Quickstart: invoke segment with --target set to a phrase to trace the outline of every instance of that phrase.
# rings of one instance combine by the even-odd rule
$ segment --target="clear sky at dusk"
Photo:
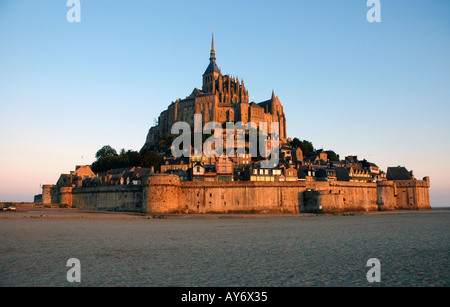
[[[0,0],[0,201],[33,201],[33,195],[41,193],[40,184],[55,184],[60,174],[74,170],[75,165],[93,163],[97,150],[107,143],[118,151],[122,148],[140,150],[154,121],[171,102],[189,95],[195,87],[201,88],[203,73],[209,62],[211,31],[214,26],[217,63],[223,73],[243,78],[251,100],[258,102],[269,99],[273,89],[283,105],[287,120],[288,137],[310,140],[316,148],[332,149],[342,157],[354,155],[375,163],[385,171],[388,166],[404,166],[418,177],[431,176],[431,206],[450,205],[450,166],[448,159],[450,152],[450,0],[381,0],[381,23],[369,23],[366,18],[367,11],[366,0],[250,1],[205,1],[81,0],[81,22],[68,23],[66,0]]]

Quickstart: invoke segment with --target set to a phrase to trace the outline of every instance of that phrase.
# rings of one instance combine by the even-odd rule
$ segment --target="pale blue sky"
[[[139,150],[153,121],[172,101],[189,95],[194,87],[201,87],[201,77],[208,64],[211,32],[214,26],[217,62],[222,71],[243,79],[251,97],[257,102],[268,99],[273,88],[283,104],[287,119],[288,136],[312,141],[316,148],[332,149],[342,156],[353,155],[375,162],[384,170],[389,166],[401,165],[413,170],[417,177],[431,176],[431,199],[434,206],[449,205],[450,188],[448,156],[450,152],[449,132],[450,90],[450,2],[446,0],[381,0],[381,23],[368,23],[366,0],[250,1],[201,1],[81,0],[81,23],[68,23],[66,0],[0,0],[0,200],[29,201],[40,192],[40,184],[55,183],[61,173],[68,173],[77,164],[89,164],[94,161],[95,152],[105,144],[120,148]]]

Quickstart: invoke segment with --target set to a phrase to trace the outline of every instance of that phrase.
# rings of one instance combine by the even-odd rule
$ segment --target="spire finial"
[[[215,54],[214,39],[214,26],[212,29],[212,40],[211,49],[210,56],[210,60],[215,61],[216,59]]]
[[[274,100],[275,98],[274,90],[272,90],[272,95],[271,99]]]

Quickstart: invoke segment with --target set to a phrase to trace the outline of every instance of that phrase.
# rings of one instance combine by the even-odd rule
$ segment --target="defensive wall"
[[[111,186],[100,187],[82,188],[80,187],[72,188],[71,199],[67,195],[66,200],[72,202],[72,207],[87,210],[114,211],[129,212],[146,212],[146,210],[143,206],[143,186],[123,185]]]
[[[120,211],[137,212],[163,214],[175,214],[242,213],[270,213],[341,212],[372,211],[407,210],[418,210],[431,209],[429,197],[430,182],[428,176],[423,180],[383,181],[375,183],[301,181],[293,182],[249,182],[245,181],[233,182],[182,182],[177,175],[160,174],[147,177],[144,185],[122,185],[85,188],[81,187],[61,187],[57,196],[53,195],[51,203],[59,202],[77,208],[89,210]],[[51,187],[52,193],[43,191],[43,195],[55,194],[55,188]]]

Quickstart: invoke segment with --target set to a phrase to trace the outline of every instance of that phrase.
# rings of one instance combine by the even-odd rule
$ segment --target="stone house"
[[[229,157],[228,157],[224,154],[220,155],[222,156],[216,158],[216,162],[215,162],[217,177],[218,181],[233,181],[233,159]]]
[[[283,169],[283,177],[285,177],[281,180],[278,181],[297,181],[298,179],[298,172],[296,168],[291,166],[292,167],[284,168]]]
[[[311,156],[305,158],[304,160],[307,162],[314,163],[318,163],[322,164],[327,162],[328,160],[328,156],[326,152],[322,149],[318,149],[320,150],[316,150],[314,154]]]
[[[202,163],[198,162],[197,162],[192,166],[191,170],[192,174],[192,181],[204,181],[205,169]]]
[[[350,182],[371,182],[373,181],[371,173],[367,170],[358,165],[352,165],[348,167],[347,167],[349,174],[350,178]]]
[[[190,158],[188,157],[164,157],[162,162],[161,165],[161,173],[165,173],[169,170],[177,170],[188,171],[189,166],[190,162]]]
[[[211,164],[206,164],[202,167],[204,167],[204,181],[210,182],[214,182],[218,181],[217,178],[216,166]]]
[[[249,173],[250,181],[279,181],[279,178],[283,175],[282,170],[282,169],[278,167],[274,168],[263,168],[260,163],[254,163],[249,169]]]

